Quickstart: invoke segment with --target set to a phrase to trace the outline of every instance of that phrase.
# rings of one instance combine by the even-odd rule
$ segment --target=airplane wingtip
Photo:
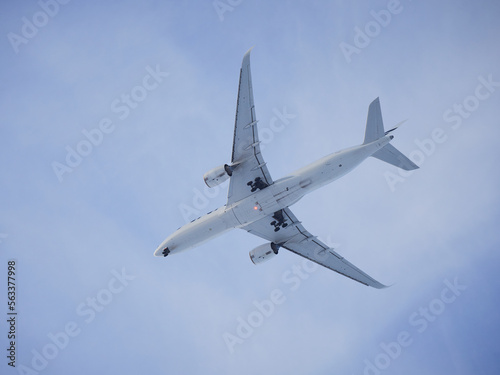
[[[391,287],[395,284],[387,285],[385,285],[380,283],[379,282],[377,286],[374,286],[375,288],[380,289],[386,289]]]
[[[249,57],[251,52],[254,47],[255,46],[253,46],[249,48],[246,53],[245,52],[244,58],[248,58]]]
[[[376,280],[372,279],[370,283],[367,284],[367,285],[377,289],[385,289],[390,287],[394,284],[389,285],[385,285]]]

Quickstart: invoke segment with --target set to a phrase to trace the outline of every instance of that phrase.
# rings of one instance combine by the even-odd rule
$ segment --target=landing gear
[[[276,220],[274,220],[269,224],[273,226],[275,226],[274,231],[277,232],[282,228],[286,228],[288,225],[289,224],[285,222],[285,220],[282,210],[276,211],[272,217]]]
[[[162,252],[163,256],[166,257],[170,252],[171,251],[167,248],[169,247],[165,248]]]
[[[267,187],[269,185],[260,178],[262,177],[256,177],[254,181],[251,181],[247,182],[247,186],[250,186],[251,188],[251,192],[255,192],[257,189],[261,190]]]

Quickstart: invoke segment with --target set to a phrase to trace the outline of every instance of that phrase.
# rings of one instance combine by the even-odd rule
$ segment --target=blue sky
[[[0,198],[0,273],[3,307],[0,321],[2,352],[7,350],[7,261],[16,259],[16,369],[2,356],[1,374],[103,374],[107,373],[272,374],[498,374],[498,336],[499,193],[498,159],[500,80],[498,40],[500,7],[497,2],[337,1],[175,1],[42,2],[3,1],[0,10],[1,35],[0,142],[3,181]],[[368,104],[379,96],[386,129],[408,118],[392,143],[422,166],[414,174],[402,175],[393,167],[371,158],[347,176],[304,198],[292,208],[306,228],[368,273],[391,287],[382,291],[366,287],[320,267],[314,267],[284,250],[274,259],[256,268],[246,254],[264,241],[238,229],[183,254],[163,259],[152,257],[157,245],[193,215],[205,213],[225,204],[227,185],[212,192],[203,186],[203,173],[230,160],[239,69],[243,55],[252,45],[252,71],[256,111],[269,170],[275,180],[327,154],[362,142]]]

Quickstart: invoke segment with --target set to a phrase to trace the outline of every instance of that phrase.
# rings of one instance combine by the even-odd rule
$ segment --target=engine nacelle
[[[273,257],[277,254],[280,246],[272,242],[261,245],[254,249],[249,253],[251,261],[255,264],[258,264],[268,260]]]
[[[225,164],[208,171],[203,177],[205,182],[208,187],[212,188],[219,185],[228,179],[232,175],[233,169],[230,165]]]

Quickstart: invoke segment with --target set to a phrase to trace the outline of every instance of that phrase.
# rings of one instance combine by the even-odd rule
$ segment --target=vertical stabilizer
[[[363,145],[377,140],[385,135],[380,105],[379,98],[376,98],[369,106],[364,140]]]

